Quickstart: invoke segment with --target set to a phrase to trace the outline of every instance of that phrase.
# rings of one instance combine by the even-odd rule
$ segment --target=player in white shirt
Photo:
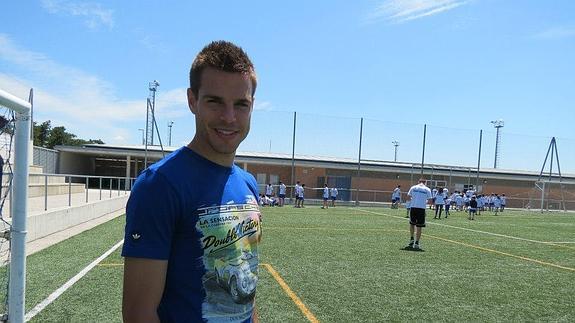
[[[401,188],[400,190],[401,185],[399,185],[393,190],[392,195],[392,206],[390,206],[394,209],[397,209],[401,200]]]
[[[280,180],[279,185],[279,190],[278,194],[279,202],[279,206],[282,207],[284,206],[286,193],[286,185],[282,182]]]
[[[436,195],[435,196],[434,202],[435,206],[435,214],[434,219],[441,219],[441,214],[442,214],[445,203],[445,196],[443,193],[442,188],[439,188]]]
[[[434,187],[431,191],[432,195],[432,198],[429,204],[429,208],[431,209],[435,208],[435,196],[436,196],[438,191],[437,188]]]
[[[448,196],[445,200],[445,218],[447,218],[450,214],[451,200]]]
[[[420,243],[422,228],[425,227],[425,214],[427,201],[432,198],[431,190],[425,185],[426,179],[420,179],[418,184],[411,187],[407,194],[411,198],[410,203],[410,241],[408,245],[405,249],[410,250],[421,251]]]
[[[323,200],[323,206],[320,208],[324,209],[327,209],[328,207],[328,201],[330,194],[329,189],[327,183],[324,184],[323,192],[323,196],[322,194]]]
[[[483,210],[484,204],[484,199],[482,195],[478,195],[476,198],[477,202],[477,215],[481,215],[481,211]]]
[[[334,187],[330,189],[331,206],[334,207],[335,207],[335,202],[337,198],[338,194],[338,191],[336,187]]]
[[[464,207],[464,195],[465,194],[461,193],[457,196],[456,201],[458,207],[458,211],[463,211]]]
[[[265,191],[266,193],[264,194],[268,197],[272,197],[273,195],[273,187],[271,183],[267,184]]]
[[[501,198],[501,206],[500,211],[503,212],[504,208],[505,210],[506,204],[506,198],[505,194],[502,194],[500,198]]]
[[[297,181],[295,186],[294,187],[295,204],[294,207],[299,208],[300,206],[300,190],[301,188],[300,181]]]
[[[494,199],[493,200],[493,205],[494,211],[496,216],[500,210],[502,203],[501,205],[501,200],[498,194],[496,194]]]

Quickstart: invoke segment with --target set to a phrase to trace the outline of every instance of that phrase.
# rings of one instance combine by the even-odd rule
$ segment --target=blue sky
[[[141,142],[140,128],[144,128],[148,82],[155,79],[160,81],[157,99],[157,120],[163,140],[167,142],[167,122],[174,121],[172,142],[175,147],[187,143],[194,135],[193,117],[187,108],[185,96],[189,67],[196,53],[208,42],[219,39],[231,40],[243,47],[255,63],[259,80],[251,134],[239,150],[291,153],[292,111],[298,111],[297,153],[358,158],[359,118],[364,117],[363,158],[393,160],[393,140],[400,140],[398,160],[420,162],[423,123],[429,124],[426,162],[477,166],[479,128],[485,130],[481,167],[493,167],[494,130],[489,121],[504,119],[500,160],[500,168],[540,170],[551,136],[557,136],[562,171],[575,173],[575,112],[575,1],[503,0],[465,0],[273,1],[76,1],[44,0],[40,1],[11,1],[4,3],[0,15],[0,88],[26,99],[29,87],[35,88],[35,121],[51,120],[83,138],[99,138],[112,144],[137,144]]]

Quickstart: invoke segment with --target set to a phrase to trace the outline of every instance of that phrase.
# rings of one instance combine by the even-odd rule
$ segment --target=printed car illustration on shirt
[[[215,268],[214,269],[217,283],[229,293],[235,303],[242,303],[253,298],[255,294],[257,281],[258,280],[257,276],[254,272],[258,268],[251,268],[257,266],[257,262],[252,261],[255,265],[250,264],[250,260],[255,256],[250,252],[242,251],[242,255],[240,258],[230,261],[226,261],[222,259],[216,259],[214,264]]]

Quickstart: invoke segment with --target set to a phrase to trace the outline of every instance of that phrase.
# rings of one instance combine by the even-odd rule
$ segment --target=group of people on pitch
[[[259,204],[262,206],[278,206],[282,207],[285,205],[286,185],[280,181],[278,185],[278,196],[276,200],[274,186],[270,183],[267,184],[265,188],[265,194],[260,194],[260,199]],[[335,201],[337,200],[338,190],[336,187],[329,188],[326,182],[324,186],[322,193],[323,202],[322,209],[326,209],[330,206],[335,208]],[[304,208],[305,184],[301,183],[297,181],[294,187],[295,202],[294,207],[299,208]],[[331,200],[331,203],[327,202]]]
[[[490,195],[476,195],[475,191],[471,189],[462,192],[456,191],[448,196],[448,188],[435,188],[432,190],[425,185],[426,180],[422,178],[417,184],[411,187],[407,194],[410,200],[405,203],[408,215],[406,216],[410,218],[410,240],[406,250],[423,251],[420,246],[421,231],[425,224],[425,211],[427,205],[435,211],[434,219],[441,219],[442,212],[445,207],[445,218],[448,218],[450,207],[455,206],[457,211],[461,211],[465,210],[468,214],[468,220],[474,220],[476,215],[485,210],[493,211],[496,215],[504,210],[506,203],[506,199],[505,194],[500,195],[493,193]],[[401,193],[399,184],[392,194],[392,208],[397,208],[399,204]]]

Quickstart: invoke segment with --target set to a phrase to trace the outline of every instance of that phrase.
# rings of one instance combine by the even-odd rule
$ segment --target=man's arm
[[[164,289],[168,262],[164,260],[125,257],[124,274],[123,299],[122,309],[124,323],[136,322],[160,322],[157,313],[157,309],[162,297]]]

